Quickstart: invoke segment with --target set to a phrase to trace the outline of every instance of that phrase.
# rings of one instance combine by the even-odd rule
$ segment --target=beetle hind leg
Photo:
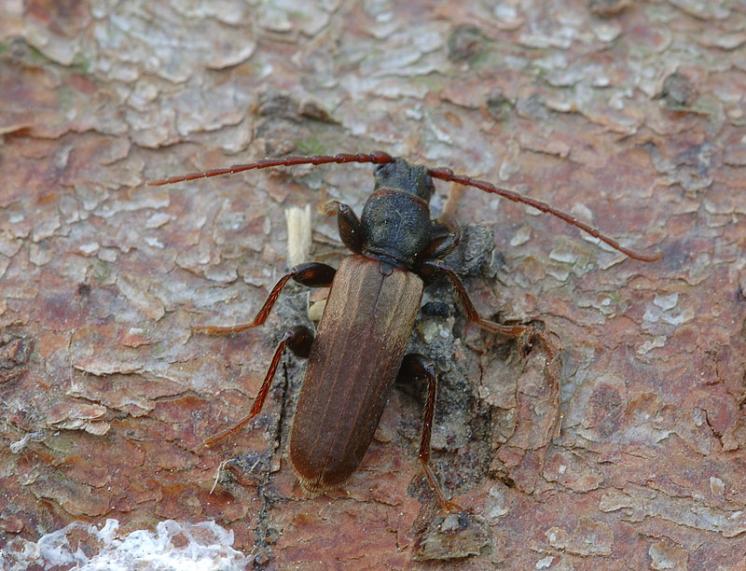
[[[442,510],[450,513],[462,511],[461,507],[453,501],[447,499],[430,465],[430,445],[435,407],[437,388],[437,378],[432,362],[421,355],[412,353],[405,356],[398,374],[397,381],[405,381],[424,378],[428,384],[428,390],[423,421],[423,425],[418,458],[422,466],[430,486],[437,499],[439,505]]]

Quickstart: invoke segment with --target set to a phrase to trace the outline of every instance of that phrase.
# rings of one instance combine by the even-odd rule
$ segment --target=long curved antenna
[[[550,214],[602,241],[618,251],[633,259],[645,262],[654,262],[659,260],[663,257],[663,253],[645,254],[624,247],[617,241],[604,234],[599,230],[581,221],[569,214],[555,208],[544,202],[521,195],[513,191],[498,187],[486,181],[471,178],[466,176],[454,174],[450,169],[440,168],[438,169],[428,169],[428,174],[433,178],[456,183],[477,188],[488,193],[492,193],[512,201],[528,205],[542,212]]]
[[[488,182],[457,174],[446,168],[428,169],[428,174],[433,178],[476,188],[488,193],[492,193],[512,201],[528,205],[542,212],[550,214],[587,233],[633,259],[645,262],[655,262],[663,257],[662,253],[644,254],[622,246],[619,242],[606,235],[599,230],[544,202],[524,196],[513,191],[496,186]],[[160,186],[199,179],[283,166],[357,163],[385,164],[395,161],[393,157],[384,152],[376,152],[368,154],[350,154],[299,156],[291,156],[273,159],[266,159],[252,163],[234,165],[229,167],[182,175],[148,182],[148,186]]]
[[[198,179],[224,175],[229,175],[252,170],[257,170],[282,166],[290,166],[310,164],[315,165],[334,163],[341,164],[354,162],[361,163],[383,164],[393,162],[394,158],[383,152],[376,152],[369,154],[348,154],[305,156],[290,156],[274,159],[266,159],[252,163],[234,165],[229,167],[167,178],[147,182],[149,186],[160,186]]]

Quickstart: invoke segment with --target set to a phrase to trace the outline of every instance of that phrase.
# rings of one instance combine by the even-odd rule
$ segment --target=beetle
[[[458,183],[534,207],[584,231],[631,258],[649,263],[662,258],[660,254],[646,255],[624,247],[600,231],[547,204],[481,180],[455,174],[448,169],[419,166],[381,152],[366,154],[346,154],[284,157],[152,181],[148,184],[156,186],[279,166],[357,163],[375,164],[375,186],[364,207],[360,219],[346,203],[334,202],[340,238],[352,254],[343,260],[338,269],[316,262],[296,265],[277,282],[252,322],[233,326],[197,326],[192,331],[212,335],[232,335],[264,324],[285,285],[291,280],[309,287],[332,287],[316,334],[302,325],[287,330],[276,349],[260,389],[249,413],[229,428],[204,441],[208,447],[237,432],[260,412],[285,349],[308,361],[289,440],[289,460],[304,490],[315,493],[339,486],[356,470],[371,442],[395,380],[426,379],[428,388],[418,458],[441,508],[450,511],[459,508],[446,498],[429,464],[431,432],[438,384],[433,363],[419,354],[404,354],[420,305],[425,282],[439,275],[450,280],[465,310],[467,319],[490,332],[544,346],[548,363],[556,358],[556,351],[545,333],[530,324],[502,325],[479,315],[458,275],[441,261],[458,244],[458,234],[430,217],[429,202],[434,190],[433,179]]]

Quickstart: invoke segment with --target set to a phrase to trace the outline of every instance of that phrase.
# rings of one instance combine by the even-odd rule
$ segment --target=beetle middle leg
[[[451,512],[461,511],[460,507],[454,502],[446,498],[429,462],[430,458],[430,445],[435,407],[437,388],[437,379],[433,363],[420,354],[413,353],[405,356],[398,374],[397,381],[401,382],[425,378],[428,384],[428,391],[424,415],[420,446],[418,456],[430,486],[434,493],[440,506],[444,511]]]
[[[261,325],[265,322],[269,315],[282,290],[290,279],[309,287],[327,287],[331,286],[336,270],[326,264],[314,262],[297,265],[288,273],[281,277],[272,289],[265,302],[252,322],[230,326],[196,326],[192,328],[192,332],[210,335],[225,336],[242,332]]]
[[[527,354],[534,346],[539,345],[543,349],[546,360],[546,375],[551,385],[556,414],[554,434],[559,435],[561,416],[559,410],[560,398],[558,350],[548,333],[534,323],[505,325],[486,319],[480,315],[474,306],[459,276],[451,269],[438,260],[428,260],[421,265],[426,274],[440,273],[446,276],[453,285],[465,311],[467,319],[487,331],[501,335],[518,341],[521,351]]]
[[[557,354],[556,348],[545,332],[532,323],[504,325],[484,318],[480,315],[474,306],[461,280],[454,271],[436,260],[423,263],[425,269],[444,274],[451,282],[454,287],[466,313],[467,319],[485,330],[511,338],[519,338],[523,340],[523,345],[529,348],[537,342],[543,346],[547,354],[548,362],[554,360]]]
[[[210,447],[236,433],[261,412],[277,368],[285,349],[290,349],[297,357],[307,358],[310,352],[314,336],[313,332],[305,326],[295,326],[286,332],[277,347],[260,389],[255,399],[250,412],[231,427],[205,440],[201,446]]]

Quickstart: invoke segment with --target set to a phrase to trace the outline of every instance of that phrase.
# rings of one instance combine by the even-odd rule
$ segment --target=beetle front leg
[[[423,467],[424,472],[442,510],[449,512],[456,512],[461,511],[461,507],[454,502],[446,498],[436,477],[429,463],[430,457],[430,445],[435,407],[437,388],[437,379],[434,368],[433,363],[422,355],[413,353],[405,356],[399,371],[397,381],[401,382],[425,378],[428,384],[428,392],[424,415],[420,446],[418,458]]]
[[[360,220],[349,205],[335,200],[327,202],[326,209],[326,215],[337,215],[338,231],[341,240],[349,250],[355,253],[361,253],[363,245],[363,234]]]
[[[310,352],[314,337],[313,331],[304,326],[296,326],[286,332],[275,350],[272,360],[256,398],[249,413],[229,428],[205,440],[201,446],[206,447],[211,447],[227,437],[236,433],[261,412],[277,368],[281,358],[286,348],[291,350],[297,357],[307,358]]]
[[[309,287],[329,287],[332,283],[336,270],[330,266],[322,263],[312,262],[298,265],[293,268],[276,283],[263,305],[252,322],[230,326],[194,326],[191,332],[196,333],[219,336],[224,336],[242,332],[261,325],[265,322],[273,306],[277,300],[282,290],[290,279]]]
[[[437,221],[431,221],[431,239],[429,243],[420,255],[420,259],[425,260],[436,260],[445,257],[459,245],[461,239],[461,235],[458,229]]]

